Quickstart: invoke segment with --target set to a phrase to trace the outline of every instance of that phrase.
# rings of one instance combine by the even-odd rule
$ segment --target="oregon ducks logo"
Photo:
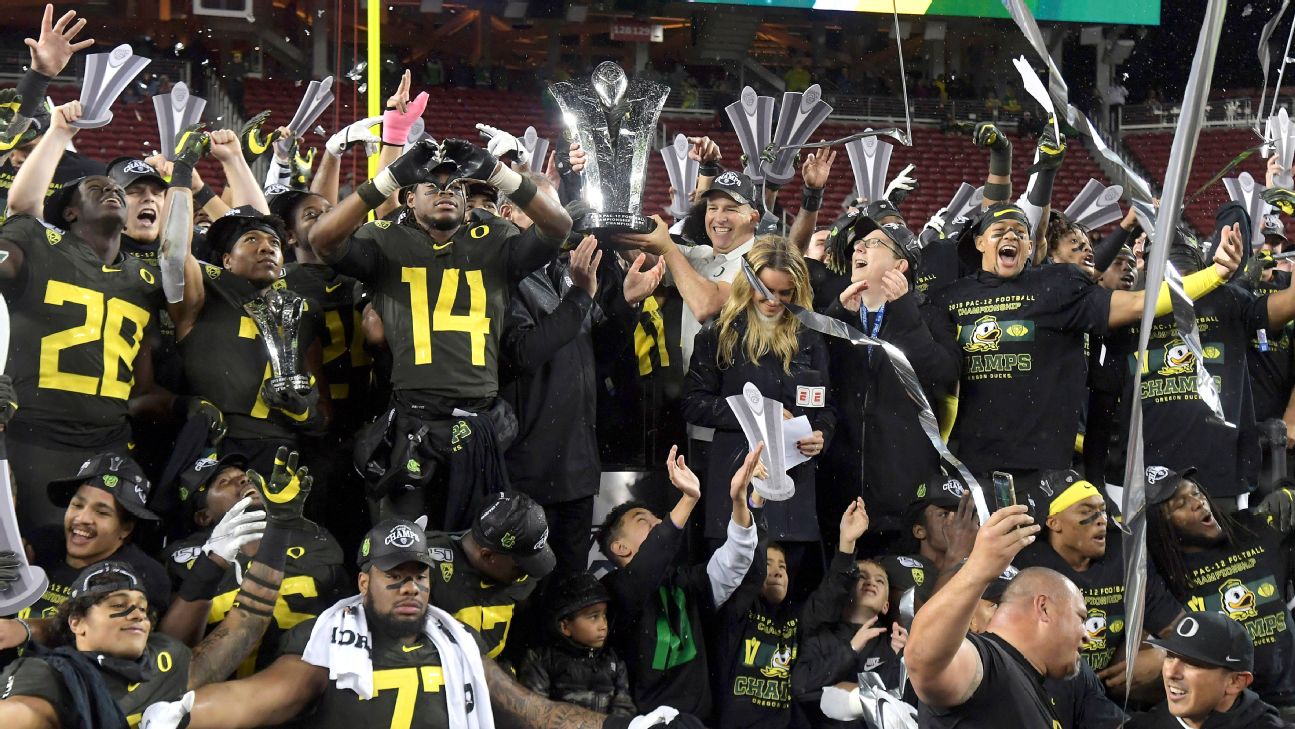
[[[790,666],[792,659],[792,652],[788,646],[779,646],[772,654],[770,660],[770,665],[760,669],[760,673],[769,678],[785,678],[789,676]]]
[[[1235,620],[1242,620],[1257,617],[1255,594],[1238,579],[1234,578],[1228,580],[1221,585],[1219,589],[1222,601],[1222,605],[1228,616]]]
[[[964,347],[967,351],[974,352],[992,351],[997,350],[1003,333],[996,318],[991,315],[987,315],[975,321],[969,341]]]
[[[155,285],[155,278],[150,271],[146,268],[141,268],[139,272],[141,277],[147,284],[151,285]]]
[[[481,225],[475,227],[470,230],[470,237],[474,239],[481,239],[489,235],[490,229],[488,225]]]
[[[1098,609],[1092,609],[1084,623],[1085,635],[1083,649],[1088,650],[1100,650],[1106,648],[1108,627],[1106,611]]]
[[[1194,371],[1196,361],[1194,355],[1183,340],[1176,338],[1164,346],[1164,362],[1158,373],[1165,376],[1184,374]]]
[[[501,545],[505,548],[510,549],[516,544],[516,537],[510,532],[504,534],[500,541]]]

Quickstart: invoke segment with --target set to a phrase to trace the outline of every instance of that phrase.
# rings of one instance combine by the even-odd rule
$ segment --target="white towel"
[[[429,604],[423,632],[432,642],[440,657],[451,729],[495,729],[481,656],[475,641],[453,616]],[[302,658],[306,663],[329,668],[329,676],[339,688],[351,690],[365,700],[373,698],[372,636],[368,628],[361,595],[338,601],[317,618]]]

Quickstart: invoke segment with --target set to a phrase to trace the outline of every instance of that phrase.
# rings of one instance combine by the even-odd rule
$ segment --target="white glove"
[[[189,715],[195,701],[195,692],[191,690],[184,694],[179,701],[171,702],[161,702],[150,705],[144,711],[139,725],[140,729],[182,729],[189,723]]]
[[[632,719],[629,725],[628,729],[646,729],[650,727],[671,722],[678,716],[679,712],[678,710],[668,706],[661,706],[648,713],[638,716]]]
[[[935,212],[923,227],[924,229],[929,228],[936,231],[943,238],[945,235],[945,228],[946,224],[945,217],[948,211],[948,207],[944,207]]]
[[[822,688],[820,702],[820,709],[825,716],[831,719],[839,721],[854,721],[864,716],[858,688],[846,691],[835,686],[826,686]]]
[[[906,191],[911,191],[915,188],[917,181],[910,174],[915,168],[915,164],[909,164],[891,181],[884,191],[883,198],[889,198],[892,192],[898,189]]]
[[[203,550],[221,558],[227,562],[233,562],[240,548],[248,543],[261,540],[267,525],[265,511],[259,510],[248,512],[247,508],[251,502],[251,496],[242,499],[232,506],[216,526],[203,546]]]
[[[359,120],[334,134],[326,143],[326,151],[336,157],[340,157],[354,144],[361,143],[365,144],[367,154],[371,156],[376,153],[381,142],[381,137],[371,132],[371,127],[380,124],[384,118],[380,115]]]
[[[507,132],[485,124],[477,123],[476,127],[487,141],[487,151],[498,159],[508,154],[514,154],[518,163],[523,164],[527,163],[526,156],[526,150],[517,137]]]

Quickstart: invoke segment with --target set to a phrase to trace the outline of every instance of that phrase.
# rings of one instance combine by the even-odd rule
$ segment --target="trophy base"
[[[69,124],[69,126],[80,129],[97,129],[108,125],[113,119],[113,115],[111,111],[107,111],[100,119],[80,119]]]
[[[607,234],[628,233],[645,234],[654,230],[656,226],[655,220],[637,213],[619,212],[592,212],[582,217],[576,224],[575,228],[579,233]]]
[[[287,376],[278,376],[270,378],[268,382],[270,388],[279,392],[294,391],[302,394],[307,393],[311,388],[310,379],[307,375],[298,374]]]

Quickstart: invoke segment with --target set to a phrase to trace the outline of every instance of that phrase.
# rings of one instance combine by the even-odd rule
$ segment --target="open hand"
[[[586,235],[578,246],[571,252],[569,266],[573,283],[577,287],[583,289],[591,297],[595,296],[598,288],[598,271],[602,259],[603,251],[599,249],[597,239],[591,235]]]
[[[645,254],[639,253],[631,264],[626,273],[622,289],[625,301],[633,306],[642,302],[658,288],[665,272],[665,263],[663,258],[658,258],[656,264],[647,270],[642,270],[647,258]]]
[[[37,72],[49,77],[54,77],[61,73],[75,53],[90,47],[95,43],[93,37],[73,43],[75,37],[86,27],[87,19],[77,19],[77,11],[67,11],[55,22],[53,18],[54,9],[52,4],[47,4],[42,19],[39,39],[24,38],[24,42],[30,50],[31,68]]]
[[[698,478],[687,466],[684,456],[678,454],[678,447],[673,445],[667,459],[667,469],[671,482],[684,496],[694,499],[700,499],[700,483]]]
[[[1239,266],[1241,259],[1242,238],[1240,230],[1239,223],[1223,228],[1219,244],[1216,249],[1213,260],[1218,274],[1223,280],[1229,279]]]
[[[837,156],[836,150],[829,148],[807,155],[801,169],[802,178],[805,186],[812,189],[824,189],[829,179],[831,168]]]

